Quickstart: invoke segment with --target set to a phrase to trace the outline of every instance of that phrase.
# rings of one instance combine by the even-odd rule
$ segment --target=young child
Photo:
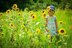
[[[52,36],[58,35],[57,34],[57,23],[56,16],[54,16],[55,11],[55,7],[51,5],[49,6],[48,6],[47,10],[48,8],[48,15],[46,17],[46,31],[50,34],[51,38],[51,42],[52,40]]]

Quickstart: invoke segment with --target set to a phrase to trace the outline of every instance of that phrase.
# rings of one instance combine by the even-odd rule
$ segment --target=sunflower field
[[[47,33],[45,27],[46,29],[45,25],[46,21],[45,22],[45,18],[47,15],[48,14],[46,9],[34,11],[32,10],[33,11],[28,11],[28,8],[27,8],[23,11],[18,8],[16,4],[14,4],[12,8],[13,9],[9,9],[5,12],[0,12],[0,48],[72,48],[71,43],[72,45],[72,41],[71,41],[72,39],[71,34],[72,36],[71,32],[72,34],[72,10],[68,9],[63,10],[57,9],[55,10],[55,14],[57,18],[58,28],[58,34],[57,38],[56,37],[55,35],[52,39],[52,42],[51,40],[51,36]],[[56,39],[59,38],[58,39],[58,40]]]

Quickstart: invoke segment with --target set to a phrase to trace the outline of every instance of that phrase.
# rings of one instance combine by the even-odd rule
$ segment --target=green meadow
[[[47,33],[45,27],[46,29],[45,25],[46,21],[45,22],[46,19],[45,18],[48,14],[46,8],[45,10],[29,11],[25,10],[23,11],[19,10],[21,11],[16,10],[18,11],[10,10],[5,11],[7,12],[1,12],[0,15],[0,48],[72,48],[71,44],[72,46],[72,10],[68,9],[63,10],[59,9],[56,9],[55,12],[55,16],[57,17],[58,31],[58,41],[55,35],[52,39],[52,42],[51,40],[51,36]]]

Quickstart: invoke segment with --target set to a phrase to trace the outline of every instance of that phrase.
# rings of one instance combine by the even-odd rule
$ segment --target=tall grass
[[[72,10],[63,10],[57,9],[55,12],[55,16],[57,17],[58,29],[59,31],[60,28],[64,28],[66,32],[66,34],[64,35],[60,35],[59,33],[59,39],[58,43],[56,43],[57,41],[56,37],[54,36],[52,40],[52,43],[50,37],[46,32],[45,29],[45,18],[43,18],[41,14],[42,12],[42,10],[35,11],[34,14],[36,14],[36,19],[34,19],[30,16],[30,12],[26,11],[19,11],[21,12],[10,10],[10,13],[3,13],[2,17],[1,15],[0,18],[0,48],[59,48],[57,47],[66,48],[72,48],[71,44],[72,46],[72,36],[71,38],[72,32]],[[47,16],[47,11],[46,14]],[[59,23],[62,22],[61,24]]]

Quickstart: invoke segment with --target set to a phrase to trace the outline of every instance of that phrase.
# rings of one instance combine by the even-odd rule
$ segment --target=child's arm
[[[48,18],[46,18],[46,24],[45,26],[46,28],[47,33],[48,31],[47,27],[48,23]]]
[[[56,31],[58,34],[58,29],[57,20],[55,19]]]

